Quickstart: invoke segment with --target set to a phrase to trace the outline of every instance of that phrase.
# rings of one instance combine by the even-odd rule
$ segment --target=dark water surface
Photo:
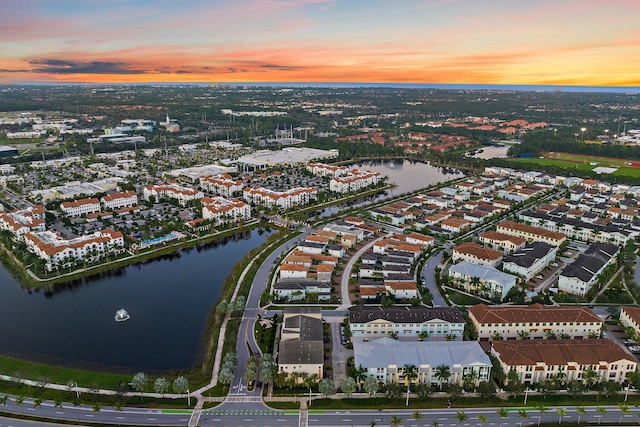
[[[205,245],[184,250],[162,258],[126,267],[97,276],[47,289],[31,290],[22,289],[19,283],[0,265],[0,354],[58,365],[129,371],[143,370],[149,372],[189,368],[200,360],[203,349],[203,333],[207,317],[217,302],[224,282],[234,265],[243,259],[246,253],[262,244],[271,231],[254,230]],[[114,321],[115,311],[124,307],[129,313],[132,319],[119,323]]]

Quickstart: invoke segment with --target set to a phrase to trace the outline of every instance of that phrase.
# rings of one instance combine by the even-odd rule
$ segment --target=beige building
[[[502,261],[503,253],[492,249],[485,248],[473,242],[465,242],[453,248],[452,259],[454,261],[464,260],[474,264],[485,265],[489,265],[495,267]]]
[[[621,384],[626,378],[628,373],[636,371],[637,363],[634,357],[614,342],[608,339],[591,339],[589,340],[536,340],[514,341],[493,341],[491,353],[498,359],[504,372],[514,371],[518,373],[519,380],[525,384],[532,384],[561,375],[565,381],[588,381],[587,371],[593,371],[593,382],[614,381]]]
[[[478,334],[479,340],[486,340],[498,337],[505,340],[526,339],[540,339],[553,337],[578,338],[586,338],[590,336],[600,337],[603,320],[587,307],[547,306],[536,304],[525,306],[490,306],[479,304],[469,308],[469,316]]]
[[[619,320],[621,324],[627,328],[633,328],[640,337],[640,307],[630,306],[622,306]]]
[[[528,241],[538,241],[550,244],[555,246],[559,246],[566,241],[566,235],[563,233],[547,230],[543,228],[536,227],[512,221],[505,221],[497,226],[497,232],[505,234],[524,238]]]

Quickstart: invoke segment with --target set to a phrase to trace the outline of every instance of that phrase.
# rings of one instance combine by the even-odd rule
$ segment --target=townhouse
[[[411,382],[418,384],[440,385],[444,383],[462,384],[463,380],[468,376],[474,378],[476,383],[490,380],[491,361],[478,342],[470,341],[400,341],[385,337],[368,341],[353,341],[355,365],[365,370],[364,374],[384,383],[406,384],[405,371],[407,366],[416,366],[418,375]],[[448,378],[441,378],[441,366],[447,367],[450,374]]]
[[[640,335],[640,307],[632,306],[622,306],[621,308],[619,320],[622,325],[626,328],[632,328],[639,337]]]
[[[496,231],[488,231],[479,235],[479,241],[484,245],[496,250],[500,250],[505,253],[514,252],[524,246],[526,242],[526,239],[516,236],[500,233]]]
[[[545,268],[555,259],[557,252],[557,247],[543,242],[534,241],[520,249],[511,255],[505,256],[503,260],[502,269],[520,276],[527,280],[531,279]]]
[[[138,205],[138,197],[135,191],[131,190],[130,191],[113,193],[103,196],[100,200],[101,203],[105,208],[115,210],[117,209],[128,208]]]
[[[326,281],[321,281],[311,278],[280,278],[273,286],[272,294],[278,299],[289,301],[297,301],[305,299],[306,295],[314,294],[319,301],[325,301],[330,299],[332,287],[331,283]]]
[[[557,247],[566,241],[566,236],[564,233],[556,232],[537,227],[531,226],[513,221],[506,221],[497,225],[497,231],[500,233],[524,238],[528,241],[538,241],[550,244]]]
[[[540,339],[554,337],[583,338],[600,336],[603,324],[603,320],[587,307],[547,306],[536,304],[525,306],[490,306],[479,304],[469,308],[469,317],[474,326],[480,340],[486,340],[498,338],[507,340],[524,339]]]
[[[517,277],[501,271],[490,265],[481,265],[463,261],[449,267],[448,271],[448,275],[452,282],[463,287],[467,292],[476,292],[481,295],[489,297],[497,297],[502,300],[507,294],[517,283]]]
[[[465,323],[464,315],[456,308],[432,308],[424,306],[398,306],[390,307],[355,305],[348,308],[349,322],[351,333],[354,338],[362,338],[369,339],[381,337],[394,333],[401,337],[407,337],[435,339],[455,339],[462,340]]]
[[[559,290],[582,296],[586,295],[587,293],[596,282],[601,273],[610,265],[615,262],[615,257],[619,250],[618,246],[608,243],[594,243],[584,253],[579,255],[576,260],[566,267],[559,276],[558,285]]]
[[[324,351],[323,334],[323,326],[321,308],[317,307],[286,307],[283,313],[283,318],[278,349],[278,357],[277,361],[278,371],[287,375],[298,374],[297,380],[302,380],[302,373],[309,377],[315,375],[319,378],[323,378]]]
[[[467,261],[474,264],[480,264],[494,266],[499,265],[503,257],[503,253],[492,249],[485,248],[474,242],[467,242],[460,244],[453,248],[452,259],[455,262],[460,260]]]
[[[491,351],[492,355],[497,358],[504,372],[516,372],[519,381],[527,385],[533,384],[556,377],[561,377],[567,382],[576,380],[584,383],[613,381],[622,384],[627,378],[628,374],[636,371],[637,365],[636,359],[612,340],[606,339],[574,340],[553,340],[493,341]]]
[[[95,198],[86,198],[72,201],[68,201],[60,203],[60,208],[61,212],[67,216],[72,217],[77,217],[90,214],[96,213],[101,211],[101,206],[99,200]]]

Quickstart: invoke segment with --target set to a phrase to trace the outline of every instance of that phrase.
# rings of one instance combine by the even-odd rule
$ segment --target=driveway
[[[435,269],[442,261],[444,252],[440,251],[430,257],[425,264],[420,275],[425,279],[425,283],[424,287],[428,289],[433,296],[433,305],[436,306],[446,307],[448,305],[443,297],[440,293],[435,281]]]

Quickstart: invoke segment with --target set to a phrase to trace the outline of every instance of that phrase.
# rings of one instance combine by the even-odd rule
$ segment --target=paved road
[[[440,293],[435,281],[435,268],[442,262],[443,256],[443,252],[439,251],[428,259],[424,266],[422,270],[421,275],[425,280],[425,286],[430,292],[433,296],[433,302],[434,306],[439,306],[444,307],[448,306],[448,304]]]

